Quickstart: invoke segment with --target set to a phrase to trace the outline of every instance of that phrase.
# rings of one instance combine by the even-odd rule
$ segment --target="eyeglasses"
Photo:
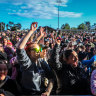
[[[42,52],[42,48],[41,47],[30,49],[36,52],[37,53]]]

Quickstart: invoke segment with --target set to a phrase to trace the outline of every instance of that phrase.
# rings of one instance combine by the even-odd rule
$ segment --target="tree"
[[[75,27],[70,28],[73,30],[77,30],[77,28]]]
[[[88,21],[86,22],[85,23],[85,24],[87,27],[89,31],[91,26],[89,21]]]
[[[12,25],[15,23],[11,21],[10,22],[9,20],[9,24]]]
[[[70,25],[67,23],[66,22],[64,29],[70,29]]]
[[[14,22],[9,21],[8,27],[9,25],[10,29],[13,27],[14,27]]]
[[[78,29],[87,30],[88,30],[87,26],[83,23],[79,25],[78,28]]]
[[[21,25],[20,23],[14,24],[14,22],[9,21],[9,22],[6,26],[7,30],[8,28],[9,27],[11,31],[20,30],[22,26]]]
[[[5,23],[3,22],[1,22],[0,25],[0,30],[1,32],[4,31],[5,27]]]
[[[61,29],[64,29],[65,26],[64,23],[61,27]]]
[[[17,30],[15,26],[11,28],[11,31],[16,31]]]
[[[15,26],[13,27],[16,27],[16,29],[20,30],[22,26],[20,25],[22,24],[18,23],[13,25]]]
[[[64,29],[70,29],[70,26],[67,22],[64,26],[64,23],[61,27],[62,31]]]
[[[17,23],[17,29],[19,29],[20,31],[21,27],[22,27],[20,23]]]

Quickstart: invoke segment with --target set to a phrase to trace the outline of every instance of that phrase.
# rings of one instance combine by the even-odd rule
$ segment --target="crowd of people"
[[[46,33],[44,27],[39,27],[41,28],[37,30],[38,26],[38,22],[33,22],[31,25],[30,30],[27,32],[1,32],[0,35],[0,96],[30,96],[37,95],[41,96],[60,95],[96,95],[96,69],[95,71],[96,65],[96,33],[88,33],[84,32],[80,33],[55,32],[55,31],[48,33]]]

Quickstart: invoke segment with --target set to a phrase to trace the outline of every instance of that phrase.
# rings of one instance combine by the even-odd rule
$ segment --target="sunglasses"
[[[36,52],[37,53],[42,52],[42,48],[41,47],[30,49]]]

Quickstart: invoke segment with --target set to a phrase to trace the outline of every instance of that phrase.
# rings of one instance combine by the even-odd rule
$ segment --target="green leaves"
[[[79,25],[78,28],[78,29],[87,30],[88,30],[88,27],[83,23]]]

